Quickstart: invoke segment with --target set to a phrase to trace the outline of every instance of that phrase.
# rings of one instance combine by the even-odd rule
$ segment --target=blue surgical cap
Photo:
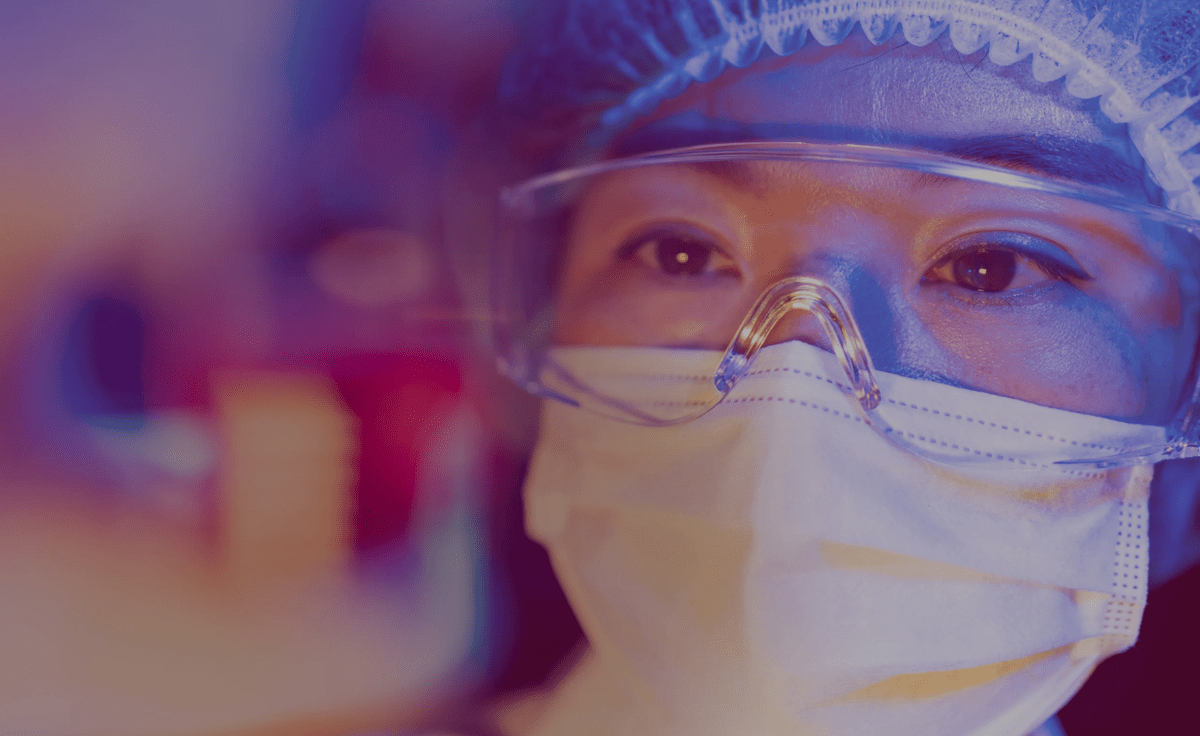
[[[1099,98],[1100,109],[1115,122],[1128,124],[1131,138],[1173,208],[1200,217],[1200,52],[1200,3],[1195,0],[566,0],[541,6],[541,26],[511,61],[501,81],[500,96],[509,118],[530,133],[561,146],[566,138],[597,138],[619,129],[694,83],[711,80],[728,65],[742,67],[769,53],[785,57],[811,40],[826,46],[838,44],[857,28],[873,43],[880,44],[899,32],[909,44],[924,46],[946,32],[957,51],[968,55],[986,47],[990,60],[1004,66],[1029,59],[1035,79],[1047,83],[1061,80],[1072,95],[1084,99]]]

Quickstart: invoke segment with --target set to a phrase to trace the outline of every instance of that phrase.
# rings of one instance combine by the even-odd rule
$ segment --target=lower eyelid
[[[951,282],[937,281],[929,285],[935,288],[945,288],[945,297],[961,303],[965,302],[972,306],[986,308],[1002,308],[1044,305],[1048,303],[1048,299],[1058,301],[1065,299],[1072,293],[1077,295],[1081,292],[1066,281],[1055,279],[1048,279],[1040,283],[1007,291],[995,292],[986,292],[970,290],[958,287]]]

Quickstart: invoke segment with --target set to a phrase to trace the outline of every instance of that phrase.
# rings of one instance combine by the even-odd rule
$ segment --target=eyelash
[[[652,263],[645,263],[647,267],[657,271],[663,276],[672,280],[697,279],[712,276],[741,276],[735,263],[728,253],[714,242],[716,238],[694,227],[683,224],[667,224],[658,226],[625,239],[617,252],[618,260],[633,261],[643,257],[642,251],[655,244],[673,241],[678,244],[678,261],[664,262],[659,254],[654,255],[660,260],[657,267]],[[709,262],[714,256],[728,265],[708,272]],[[694,258],[703,255],[698,267],[701,272],[687,273],[689,266],[695,266]],[[702,254],[695,251],[702,250]]]
[[[922,279],[925,284],[938,283],[954,285],[977,301],[999,300],[1006,303],[1020,295],[1029,295],[1034,287],[1047,284],[1035,283],[1010,288],[1015,280],[1022,281],[1028,264],[1052,281],[1069,284],[1091,280],[1090,275],[1062,248],[1044,239],[1019,232],[983,232],[958,238],[947,246],[926,271]],[[621,261],[642,261],[641,266],[674,283],[695,283],[698,279],[720,276],[741,277],[735,263],[715,242],[716,238],[689,224],[661,224],[627,238],[616,252]],[[710,262],[714,260],[727,262],[717,269]],[[937,274],[949,267],[951,274]]]
[[[1008,288],[1019,272],[1021,261],[1014,263],[1005,283],[998,289],[979,288],[961,283],[956,260],[986,253],[1006,253],[1030,263],[1042,273],[1054,281],[1069,284],[1091,280],[1091,276],[1068,254],[1060,247],[1040,238],[1021,233],[998,233],[990,232],[969,235],[950,244],[925,272],[922,283],[952,283],[973,294],[973,298],[1010,298],[1013,294],[1025,291],[1035,285],[1012,289]],[[956,268],[954,275],[948,278],[934,273],[953,264]],[[988,278],[987,269],[976,266],[975,272]],[[973,275],[967,267],[967,276]]]

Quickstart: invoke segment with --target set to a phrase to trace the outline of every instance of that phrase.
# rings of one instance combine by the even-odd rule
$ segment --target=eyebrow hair
[[[762,189],[763,179],[761,172],[755,169],[751,161],[735,160],[727,161],[713,161],[697,162],[686,164],[689,168],[712,176],[724,183],[736,189],[748,192],[754,192]]]
[[[948,139],[868,131],[863,131],[863,140],[850,139],[842,127],[781,125],[753,126],[713,119],[711,126],[690,124],[685,127],[673,125],[669,119],[659,124],[651,124],[621,139],[612,151],[620,156],[699,144],[768,140],[784,140],[805,137],[822,140],[898,145],[945,154],[969,161],[999,166],[1049,178],[1101,186],[1144,197],[1144,173],[1110,148],[1098,143],[1057,135],[1001,135]],[[746,188],[754,178],[744,166],[704,164],[700,167],[740,188]]]
[[[1097,143],[1060,136],[1019,135],[1015,136],[993,136],[951,140],[941,152],[971,161],[1001,166],[1052,178],[1116,188],[1128,192],[1132,190],[1141,193],[1143,188],[1143,173],[1110,148]]]

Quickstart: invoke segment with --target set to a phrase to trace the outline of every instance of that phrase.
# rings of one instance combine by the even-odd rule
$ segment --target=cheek
[[[647,288],[645,275],[624,272],[622,268],[610,268],[588,280],[565,285],[556,301],[556,320],[553,332],[555,343],[571,345],[673,347],[724,350],[750,306],[746,291],[737,284],[687,288]]]
[[[1002,310],[996,317],[983,321],[975,311],[943,305],[925,320],[928,338],[937,344],[929,352],[941,360],[936,370],[958,378],[967,387],[1069,411],[1161,424],[1169,422],[1167,393],[1171,382],[1152,369],[1160,360],[1157,341],[1139,338],[1113,309],[1077,293],[1056,303]]]

